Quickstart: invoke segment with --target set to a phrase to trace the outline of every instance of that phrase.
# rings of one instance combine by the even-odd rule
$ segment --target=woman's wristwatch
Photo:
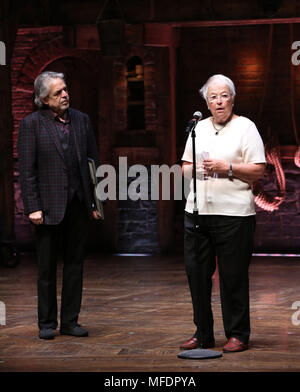
[[[230,165],[228,173],[228,177],[232,177],[233,175],[232,168],[232,164],[230,161]]]

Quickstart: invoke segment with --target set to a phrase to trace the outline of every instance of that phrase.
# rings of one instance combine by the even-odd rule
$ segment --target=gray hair
[[[221,74],[218,74],[211,76],[207,81],[202,87],[199,91],[200,95],[206,100],[207,100],[207,94],[208,88],[211,83],[215,81],[219,81],[227,85],[233,98],[235,97],[236,93],[234,84],[231,79]]]
[[[65,78],[63,73],[59,73],[50,71],[46,71],[42,73],[35,79],[34,85],[34,89],[35,95],[34,102],[36,106],[40,108],[44,106],[44,104],[41,100],[40,98],[44,98],[48,96],[50,88],[50,81],[57,78],[61,79],[65,82]]]

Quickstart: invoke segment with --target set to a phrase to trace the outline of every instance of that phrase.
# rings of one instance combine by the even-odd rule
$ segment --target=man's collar
[[[53,112],[50,108],[44,108],[42,109],[41,109],[43,116],[44,114],[47,118],[52,119],[57,121],[61,121],[57,113]],[[63,118],[65,120],[64,123],[69,123],[70,121],[70,116],[68,108],[64,113]]]

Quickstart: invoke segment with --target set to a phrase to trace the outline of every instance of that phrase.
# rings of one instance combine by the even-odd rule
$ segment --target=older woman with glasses
[[[234,113],[235,86],[229,78],[223,75],[214,75],[208,79],[204,86],[200,89],[200,93],[206,101],[211,116],[197,123],[195,135],[197,177],[197,209],[195,214],[194,207],[194,194],[192,181],[185,209],[185,228],[184,251],[186,270],[191,293],[196,331],[194,336],[181,345],[180,349],[209,348],[215,346],[213,325],[214,321],[211,304],[212,276],[216,268],[216,258],[217,256],[220,284],[220,293],[224,328],[227,341],[222,350],[227,353],[247,350],[250,335],[249,288],[248,269],[252,255],[255,226],[255,206],[250,184],[263,176],[266,163],[263,143],[255,124],[247,118]],[[191,180],[193,162],[192,139],[189,135],[182,158],[184,176]]]

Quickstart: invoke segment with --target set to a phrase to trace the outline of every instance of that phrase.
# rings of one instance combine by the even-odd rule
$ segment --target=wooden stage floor
[[[296,325],[300,315],[294,314],[300,307],[292,310],[292,304],[300,299],[300,258],[275,258],[254,257],[250,268],[251,320],[252,334],[249,351],[232,354],[224,354],[221,358],[205,360],[185,360],[177,358],[180,344],[193,334],[192,309],[182,256],[123,257],[110,255],[90,255],[85,261],[83,300],[79,323],[89,329],[89,337],[79,338],[57,335],[53,341],[43,341],[38,338],[37,322],[36,263],[33,255],[24,254],[20,264],[14,269],[0,267],[0,299],[6,306],[6,325],[0,325],[0,372],[276,372],[291,372],[300,371],[300,325]],[[212,301],[215,320],[216,351],[221,351],[225,343],[220,306],[218,276],[215,272]],[[61,262],[58,268],[58,294],[61,286]]]

